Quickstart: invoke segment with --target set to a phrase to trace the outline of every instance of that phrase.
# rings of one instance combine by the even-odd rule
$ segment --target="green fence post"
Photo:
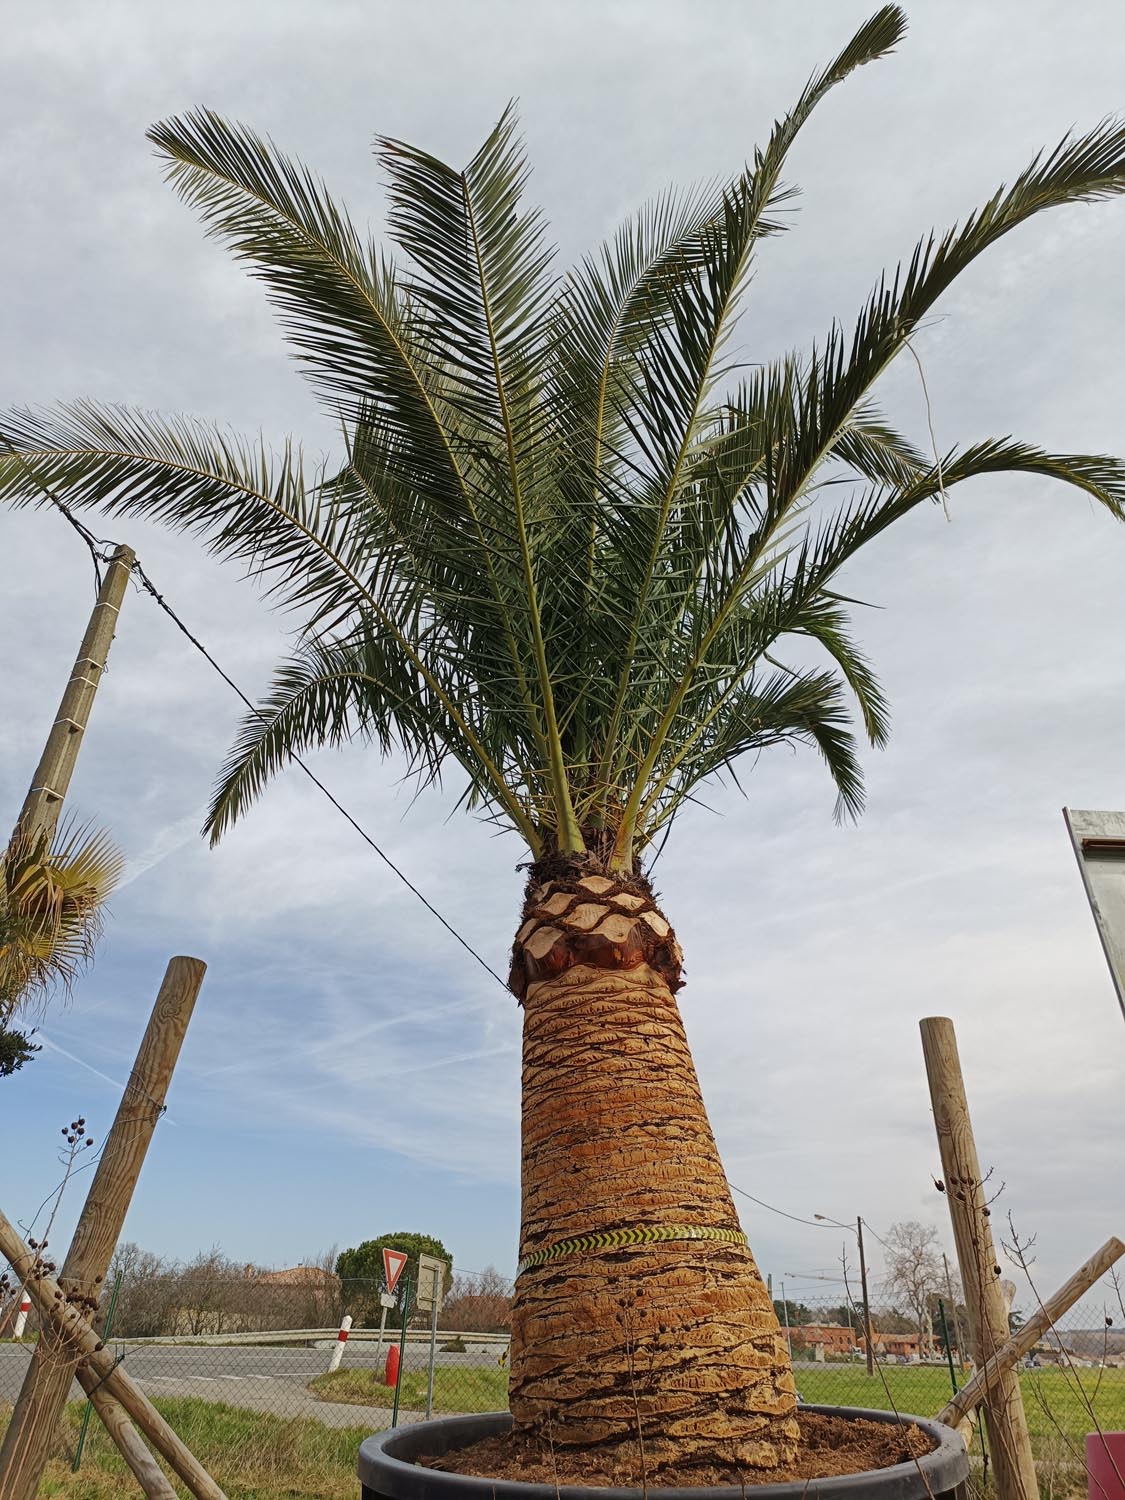
[[[398,1419],[401,1386],[404,1368],[406,1332],[409,1312],[412,1283],[408,1276],[404,1281],[402,1322],[401,1327],[399,1352],[400,1356],[395,1388],[392,1418],[392,1428],[396,1428]]]
[[[958,1393],[958,1388],[951,1344],[945,1310],[944,1302],[938,1298],[938,1307],[945,1349],[954,1396]]]
[[[92,1402],[88,1400],[86,1404],[71,1471],[77,1473],[80,1466],[92,1411]],[[115,1309],[122,1279],[122,1272],[118,1271],[111,1294],[102,1339],[107,1342],[111,1333]]]

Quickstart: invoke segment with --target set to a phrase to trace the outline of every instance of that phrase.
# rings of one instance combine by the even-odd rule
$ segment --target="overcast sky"
[[[1035,1233],[1045,1291],[1121,1225],[1124,1031],[1066,837],[1059,808],[1125,806],[1125,532],[1071,491],[1029,478],[973,482],[886,535],[843,579],[848,592],[878,605],[860,620],[895,711],[890,749],[867,755],[869,809],[857,827],[834,826],[831,787],[812,753],[764,756],[739,796],[721,791],[679,824],[655,876],[686,953],[685,1019],[729,1176],[740,1188],[795,1216],[933,1221],[949,1241],[916,1022],[931,1013],[955,1018],[980,1148],[1021,1233]],[[458,163],[469,157],[510,97],[519,95],[538,196],[567,264],[663,187],[735,171],[803,83],[870,11],[861,0],[367,3],[197,0],[189,6],[8,0],[0,84],[2,406],[88,396],[217,418],[274,440],[295,431],[316,450],[335,441],[286,355],[263,297],[163,184],[143,132],[153,120],[203,104],[252,124],[321,172],[358,218],[381,224],[382,188],[369,146],[376,132],[406,137]],[[298,773],[285,775],[215,854],[197,838],[210,785],[240,713],[229,691],[145,597],[129,596],[73,789],[72,807],[113,829],[130,862],[96,968],[44,1024],[42,1057],[0,1088],[0,1205],[25,1221],[54,1181],[57,1128],[78,1113],[106,1128],[167,957],[183,951],[208,960],[209,973],[126,1232],[148,1248],[180,1256],[217,1242],[234,1258],[281,1265],[399,1227],[439,1234],[462,1266],[514,1268],[518,1218],[518,1008],[475,966]],[[750,359],[804,346],[838,316],[850,323],[877,274],[1009,180],[1038,147],[1121,108],[1125,10],[1114,2],[916,0],[901,52],[856,75],[824,104],[793,155],[789,175],[803,190],[796,226],[763,254],[740,341]],[[1011,433],[1053,447],[1125,453],[1125,203],[1043,216],[975,264],[918,338],[940,445]],[[0,513],[0,810],[15,818],[93,599],[89,556],[58,516]],[[413,804],[396,766],[356,751],[316,759],[331,787],[495,968],[502,968],[519,907],[521,849],[430,795]],[[159,588],[249,693],[262,689],[287,627],[192,542],[116,521],[94,527],[135,546]],[[738,1199],[762,1267],[806,1295],[837,1289],[797,1275],[837,1275],[841,1234],[794,1222]],[[917,369],[906,360],[885,377],[882,399],[921,442],[929,442]]]

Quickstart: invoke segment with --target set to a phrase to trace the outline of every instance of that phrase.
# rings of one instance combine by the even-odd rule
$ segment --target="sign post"
[[[399,1352],[399,1363],[396,1377],[391,1428],[397,1428],[407,1325],[410,1310],[411,1282],[407,1276],[404,1286],[402,1296],[402,1315]]]
[[[392,1295],[385,1292],[380,1295],[381,1315],[376,1357],[377,1363],[381,1354],[384,1338],[388,1311],[394,1307],[396,1298]]]
[[[1125,1017],[1125,812],[1064,809],[1063,813],[1122,1012]]]
[[[426,1420],[432,1417],[437,1324],[438,1316],[442,1302],[445,1275],[449,1269],[449,1263],[436,1257],[420,1254],[417,1305],[423,1310],[429,1309],[431,1316],[430,1343],[426,1407]]]
[[[406,1253],[385,1247],[382,1251],[386,1289],[380,1296],[381,1312],[379,1335],[376,1354],[376,1361],[380,1357],[383,1345],[388,1311],[394,1308],[396,1299],[393,1294],[396,1285],[408,1260]]]

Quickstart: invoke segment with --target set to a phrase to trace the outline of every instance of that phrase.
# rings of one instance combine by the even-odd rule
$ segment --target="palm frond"
[[[218,838],[295,754],[354,737],[403,754],[423,785],[455,768],[463,802],[521,833],[534,855],[583,854],[625,871],[711,776],[737,776],[739,758],[782,743],[814,745],[834,778],[842,817],[862,806],[857,727],[878,747],[888,737],[888,707],[872,666],[857,644],[838,576],[851,558],[919,505],[973,478],[1017,472],[1063,481],[1125,519],[1125,468],[1110,456],[1056,453],[1006,437],[954,448],[939,457],[895,428],[874,402],[874,385],[954,279],[997,240],[1043,209],[1125,192],[1125,122],[1110,121],[1060,142],[947,234],[925,236],[904,265],[880,278],[850,331],[836,324],[810,350],[736,368],[730,341],[761,243],[783,228],[792,191],[782,179],[789,151],[823,97],[857,68],[893,50],[904,31],[902,11],[885,5],[808,85],[732,181],[658,199],[558,284],[542,219],[525,201],[528,169],[511,107],[463,170],[403,142],[381,137],[377,150],[390,178],[389,230],[400,265],[385,256],[308,170],[244,127],[202,110],[156,126],[152,135],[174,188],[264,284],[299,359],[345,433],[342,459],[310,473],[292,445],[275,451],[202,424],[91,404],[0,417],[0,499],[41,504],[45,484],[78,508],[153,519],[197,535],[215,555],[238,562],[298,622],[296,651],[239,733],[216,790],[207,828]],[[824,670],[789,667],[812,649],[828,657]]]
[[[389,634],[378,632],[367,620],[346,638],[309,642],[277,668],[269,694],[245,719],[221,772],[204,827],[213,844],[259,798],[269,780],[307,750],[321,746],[337,747],[354,739],[375,744],[384,755],[398,747],[423,784],[438,782],[446,758],[457,760],[467,776],[467,805],[505,811],[481,765],[476,749]],[[507,782],[531,813],[549,820],[549,802],[531,767],[526,744],[505,742],[501,736],[522,725],[519,716],[491,711],[484,695],[478,694],[472,716],[476,732],[505,773]],[[459,701],[468,717],[474,699],[467,687],[446,677],[445,690]],[[446,660],[452,672],[463,670],[450,653]],[[435,672],[443,671],[439,654],[434,663]]]
[[[59,986],[68,993],[78,973],[89,960],[102,930],[105,903],[120,876],[124,860],[106,833],[67,820],[51,839],[45,833],[17,831],[0,857],[0,1022],[18,1010],[35,1009]]]
[[[395,643],[471,748],[481,775],[490,781],[493,795],[530,842],[537,838],[520,802],[470,722],[471,706],[460,705],[441,683],[446,663],[418,628],[422,608],[417,583],[376,545],[367,526],[350,524],[353,512],[339,484],[306,486],[298,453],[269,454],[263,445],[251,446],[204,424],[82,403],[53,413],[15,412],[0,419],[0,433],[9,449],[0,453],[0,492],[16,504],[43,504],[49,485],[77,508],[96,507],[106,513],[137,514],[200,535],[211,552],[241,562],[290,608],[302,608],[315,621],[349,622],[367,617]]]
[[[390,232],[423,271],[413,290],[431,314],[431,344],[452,381],[448,399],[492,439],[494,464],[503,476],[503,493],[510,510],[523,583],[537,693],[533,713],[543,713],[538,736],[550,759],[561,847],[575,853],[584,847],[572,806],[544,637],[530,530],[534,518],[527,500],[533,488],[540,422],[534,392],[541,367],[543,340],[538,316],[549,292],[545,274],[553,253],[544,246],[540,214],[520,211],[520,200],[527,173],[522,143],[517,139],[515,110],[510,106],[465,170],[459,172],[424,152],[384,137],[380,157],[391,178]]]

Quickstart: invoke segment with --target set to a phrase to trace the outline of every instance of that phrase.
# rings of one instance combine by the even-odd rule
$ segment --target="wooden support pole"
[[[971,1413],[1004,1371],[1010,1370],[1125,1252],[1125,1243],[1112,1236],[1096,1253],[1080,1266],[1064,1284],[1036,1310],[1012,1337],[992,1355],[945,1407],[937,1414],[937,1421],[955,1426]]]
[[[133,1425],[123,1407],[107,1393],[98,1377],[81,1365],[76,1376],[89,1396],[104,1427],[132,1472],[147,1500],[178,1500],[175,1490]]]
[[[0,1251],[26,1285],[38,1309],[42,1325],[49,1325],[58,1339],[77,1352],[81,1361],[77,1376],[98,1410],[102,1392],[115,1400],[171,1466],[197,1500],[228,1500],[225,1494],[110,1353],[76,1306],[69,1304],[57,1282],[39,1269],[36,1255],[24,1243],[8,1218],[0,1211]],[[2,1500],[9,1500],[9,1493],[5,1488]]]
[[[119,545],[112,556],[56,716],[17,823],[17,833],[27,836],[53,835],[64,798],[72,776],[99,682],[104,670],[135,557],[133,549]]]
[[[164,1099],[207,966],[201,960],[180,956],[170,960],[131,1073],[104,1147],[59,1280],[65,1294],[94,1311],[155,1126],[163,1111]],[[41,1333],[0,1449],[0,1489],[6,1500],[34,1500],[47,1462],[53,1438],[74,1378],[78,1355],[69,1345],[60,1344],[48,1325]],[[122,1431],[122,1421],[115,1419],[112,1430]]]
[[[1009,1340],[1009,1327],[981,1172],[972,1130],[953,1024],[947,1017],[929,1017],[920,1022],[923,1050],[968,1320],[973,1357],[981,1367]],[[998,1372],[983,1401],[999,1500],[1038,1500],[1038,1488],[1022,1395],[1015,1372],[1010,1368]]]

